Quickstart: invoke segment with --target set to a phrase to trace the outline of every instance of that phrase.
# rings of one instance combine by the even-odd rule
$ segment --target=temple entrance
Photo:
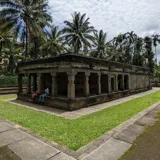
[[[84,93],[85,81],[85,73],[78,73],[75,77],[75,96],[78,97],[84,97]]]
[[[108,85],[108,75],[107,74],[105,75],[101,75],[101,91],[104,95],[104,93],[108,93],[109,92]]]
[[[68,85],[68,75],[65,73],[58,73],[57,76],[57,94],[58,96],[67,97]]]
[[[124,77],[124,89],[127,90],[129,89],[129,77],[130,76],[126,75]]]
[[[90,77],[89,78],[89,84],[90,94],[93,95],[97,95],[98,93],[98,74],[96,73],[91,73]]]

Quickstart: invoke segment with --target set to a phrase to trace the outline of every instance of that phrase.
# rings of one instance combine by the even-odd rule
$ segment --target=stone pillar
[[[111,93],[111,77],[108,73],[108,93]]]
[[[32,78],[33,76],[33,91],[37,91],[37,75],[35,74],[33,74]]]
[[[27,94],[30,94],[31,92],[31,74],[28,74],[27,77],[28,78],[27,83]]]
[[[68,72],[67,75],[68,73],[68,98],[74,99],[75,97],[75,76],[76,74],[72,72]]]
[[[100,96],[101,92],[101,73],[99,73],[98,76],[98,93]]]
[[[22,93],[22,74],[18,74],[18,94]]]
[[[51,73],[52,79],[52,97],[58,96],[57,95],[57,84],[56,75],[57,77],[56,73]]]
[[[44,90],[44,78],[42,73],[39,73],[37,79],[37,83],[38,91],[41,92]]]
[[[122,89],[125,90],[124,79],[124,75],[122,75]]]
[[[131,89],[130,84],[130,75],[128,75],[128,90],[130,90]]]
[[[41,81],[41,74],[39,72],[37,75],[37,87],[38,91],[42,91],[40,89],[42,88],[40,87]]]
[[[85,73],[85,78],[84,91],[85,92],[84,95],[88,97],[90,95],[89,84],[89,79],[90,73],[88,72]]]
[[[115,75],[115,90],[118,91],[118,75]]]

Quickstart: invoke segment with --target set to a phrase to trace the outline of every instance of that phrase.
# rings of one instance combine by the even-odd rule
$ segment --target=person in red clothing
[[[32,100],[35,100],[38,95],[40,95],[40,91],[37,90],[36,92],[32,94]]]

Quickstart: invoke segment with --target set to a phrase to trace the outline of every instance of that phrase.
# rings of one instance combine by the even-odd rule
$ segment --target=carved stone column
[[[85,82],[84,87],[84,93],[85,91],[84,95],[88,97],[90,95],[89,84],[89,78],[90,74],[91,73],[87,72],[85,74],[85,80],[84,84]]]
[[[22,74],[18,74],[18,94],[22,93]]]
[[[128,90],[130,90],[131,89],[130,84],[130,75],[128,75]],[[144,82],[144,81],[143,80],[143,82]]]
[[[68,72],[67,75],[68,73],[68,98],[74,99],[75,97],[75,77],[76,73],[72,72]]]
[[[118,75],[115,75],[115,90],[118,91]]]
[[[56,73],[51,73],[52,79],[52,97],[58,96],[57,95],[57,84],[56,75],[57,77]]]
[[[33,91],[37,91],[37,75],[35,74],[32,75],[33,79]]]
[[[39,92],[42,92],[44,88],[43,83],[43,74],[41,73],[39,73],[37,77],[37,87]]]
[[[28,74],[27,77],[28,81],[27,79],[27,94],[30,94],[31,92],[31,74]]]
[[[98,93],[100,96],[101,92],[101,73],[99,73],[98,76]]]
[[[122,75],[122,82],[121,86],[122,84],[122,89],[125,90],[124,79],[124,75]]]
[[[111,77],[108,73],[108,93],[111,93]]]

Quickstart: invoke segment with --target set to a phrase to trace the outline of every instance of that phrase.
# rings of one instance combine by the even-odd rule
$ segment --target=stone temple
[[[45,105],[57,108],[68,110],[75,110],[80,108],[102,103],[119,98],[151,89],[150,72],[148,68],[141,67],[124,64],[82,56],[73,54],[64,54],[59,56],[51,58],[42,59],[33,61],[23,62],[18,63],[18,79],[19,83],[18,90],[18,99],[26,101],[30,101],[32,92],[37,90],[42,91],[47,87],[50,89],[50,95],[45,98]],[[28,78],[27,91],[26,93],[22,93],[22,77],[27,75]]]

